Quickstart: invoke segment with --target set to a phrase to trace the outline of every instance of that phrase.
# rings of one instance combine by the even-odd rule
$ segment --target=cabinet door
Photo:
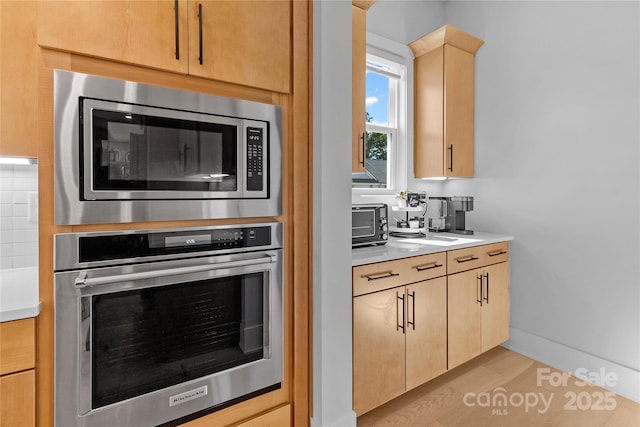
[[[497,264],[483,268],[483,284],[484,288],[483,293],[482,320],[482,352],[486,351],[508,340],[509,336],[509,281],[508,262]]]
[[[189,33],[190,37],[189,66],[189,73],[193,75],[286,93],[290,92],[291,54],[291,2],[279,0],[261,0],[233,1],[203,0],[199,1],[189,0]]]
[[[18,320],[4,322],[0,323],[0,375],[3,375],[33,368],[35,367],[35,318],[27,318]]]
[[[414,174],[416,178],[445,177],[445,158],[443,126],[444,120],[443,100],[444,94],[444,71],[443,67],[444,47],[442,46],[417,57],[414,62]]]
[[[443,373],[447,370],[447,282],[445,276],[407,286],[407,302],[406,365],[406,391],[414,388]]]
[[[2,56],[0,63],[0,93],[2,93],[0,107],[0,155],[6,156],[37,157],[37,119],[38,113],[37,90],[37,69],[36,20],[36,1],[1,1],[0,6],[0,49]]]
[[[188,70],[187,15],[187,0],[152,0],[148,1],[126,0],[116,0],[76,1],[38,1],[38,42],[41,46],[93,56],[186,74]]]
[[[397,326],[403,324],[403,318],[407,315],[404,311],[404,287],[400,287],[353,298],[353,408],[358,416],[396,397],[405,391],[405,332]]]
[[[444,45],[444,110],[445,176],[450,177],[473,177],[474,171],[474,55],[451,45]]]
[[[352,172],[365,172],[365,133],[366,111],[365,101],[366,75],[366,11],[356,6],[352,6]]]
[[[35,426],[35,370],[29,370],[20,373],[8,375],[0,377],[0,426],[15,427],[31,427]]]
[[[448,299],[447,303],[448,311],[448,369],[451,369],[467,361],[481,353],[481,320],[480,291],[480,277],[481,270],[477,269],[448,276]]]

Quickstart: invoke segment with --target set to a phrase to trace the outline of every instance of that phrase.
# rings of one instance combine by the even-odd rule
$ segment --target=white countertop
[[[428,232],[427,236],[411,238],[402,238],[390,237],[386,245],[358,247],[352,249],[352,266],[355,266],[421,255],[482,245],[514,240],[514,236],[492,233],[480,232],[476,232],[472,235],[464,235],[449,233],[444,233]]]
[[[15,268],[14,269],[0,270],[0,322],[4,322],[37,316],[40,312],[40,307],[38,281],[38,267]]]

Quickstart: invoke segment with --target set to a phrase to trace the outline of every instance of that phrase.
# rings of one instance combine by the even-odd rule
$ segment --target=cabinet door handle
[[[410,321],[408,315],[407,318],[407,325],[411,325],[413,330],[415,330],[415,291],[406,294],[410,297],[412,301],[412,319],[414,319]]]
[[[398,318],[399,310],[397,310],[397,326],[396,330],[402,329],[402,333],[405,334],[405,323],[406,319],[405,314],[406,316],[405,309],[405,297],[404,292],[401,297],[397,291],[396,292],[396,299],[402,301],[402,322],[400,322]],[[397,305],[398,301],[396,301]]]
[[[175,21],[174,25],[175,31],[175,59],[178,60],[180,59],[180,55],[179,32],[179,0],[175,0],[174,3],[174,15]]]
[[[198,22],[199,44],[199,55],[198,60],[200,65],[203,65],[203,6],[200,2],[198,5]]]
[[[440,264],[436,263],[438,262],[433,262],[431,263],[413,267],[419,272],[428,270],[441,267],[444,265]]]
[[[477,297],[476,302],[480,304],[481,307],[483,303],[483,277],[481,273],[478,277],[477,275],[477,280],[479,281],[477,293]],[[478,291],[479,293],[479,298],[478,295]]]
[[[448,170],[451,172],[453,172],[453,146],[451,143],[448,148],[449,154],[449,165]]]
[[[486,278],[486,294],[484,298],[484,300],[488,305],[489,303],[489,273],[486,273],[484,277]]]
[[[371,281],[383,279],[391,277],[399,276],[399,273],[394,273],[391,271],[387,271],[389,272],[375,273],[371,275],[365,275],[361,277],[366,277],[368,281]]]
[[[365,139],[366,132],[363,132],[360,138],[362,141],[362,157],[361,164],[364,168],[365,167],[366,149],[365,145],[366,143],[366,137]]]
[[[459,263],[462,263],[472,261],[480,259],[472,255],[469,255],[469,256],[458,258],[455,260]]]
[[[486,254],[490,257],[492,257],[500,255],[507,254],[507,252],[501,249],[496,251],[490,252],[489,252]]]

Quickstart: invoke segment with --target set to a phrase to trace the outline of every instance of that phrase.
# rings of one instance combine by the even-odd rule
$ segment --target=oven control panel
[[[175,230],[169,231],[156,231],[115,234],[80,236],[78,242],[78,254],[80,263],[133,258],[142,258],[185,253],[197,255],[201,254],[222,253],[231,250],[240,250],[244,248],[250,250],[268,248],[272,243],[272,227],[268,225],[260,226],[250,226]]]

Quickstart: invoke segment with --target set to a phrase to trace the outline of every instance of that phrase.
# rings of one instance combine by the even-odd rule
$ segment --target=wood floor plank
[[[640,404],[636,403],[514,352],[498,347],[417,388],[358,418],[358,427],[490,427],[541,427],[640,427]]]

